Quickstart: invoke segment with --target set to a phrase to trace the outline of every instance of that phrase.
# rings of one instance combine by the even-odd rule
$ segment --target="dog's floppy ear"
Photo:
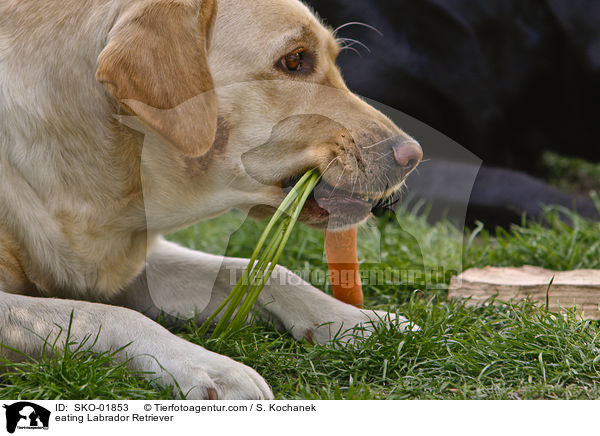
[[[131,6],[121,15],[110,32],[108,42],[99,56],[96,77],[119,103],[142,122],[188,156],[201,156],[208,151],[214,140],[217,118],[217,103],[207,59],[208,42],[216,14],[216,0],[151,0],[139,2],[131,2]]]

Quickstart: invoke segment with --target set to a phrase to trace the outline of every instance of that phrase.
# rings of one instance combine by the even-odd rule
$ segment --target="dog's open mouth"
[[[338,187],[334,187],[322,179],[310,195],[301,212],[300,220],[305,223],[317,227],[339,228],[359,223],[369,216],[373,207],[382,200],[375,198],[370,198],[368,195],[355,193],[346,191]],[[298,181],[301,176],[297,175],[282,180],[281,185],[283,191],[287,194]]]

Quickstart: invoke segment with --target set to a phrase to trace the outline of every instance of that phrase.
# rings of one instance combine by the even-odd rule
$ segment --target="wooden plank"
[[[550,310],[557,311],[561,308],[570,308],[575,306],[585,319],[600,319],[600,270],[587,269],[567,271],[553,271],[533,266],[511,267],[488,267],[479,269],[473,268],[465,271],[457,276],[452,277],[449,288],[449,298],[471,298],[466,304],[471,305],[481,304],[494,295],[498,300],[516,302],[523,299],[528,299],[533,302],[541,304],[546,304],[546,293],[553,276],[554,278],[548,296]]]

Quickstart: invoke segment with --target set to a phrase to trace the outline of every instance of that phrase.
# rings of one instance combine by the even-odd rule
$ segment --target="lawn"
[[[402,333],[393,328],[378,328],[370,338],[346,348],[300,343],[264,322],[244,327],[225,340],[209,340],[198,335],[198,327],[190,321],[175,332],[183,337],[254,367],[267,379],[277,399],[518,399],[557,398],[596,399],[600,397],[600,330],[597,322],[583,321],[576,311],[561,316],[526,303],[467,307],[463,301],[449,301],[444,286],[448,281],[450,272],[474,266],[531,264],[559,270],[600,267],[600,225],[570,214],[570,224],[560,221],[558,210],[548,210],[544,222],[524,222],[507,230],[478,227],[464,232],[446,221],[430,223],[425,216],[401,209],[397,215],[374,219],[359,234],[359,252],[362,272],[411,271],[410,275],[390,284],[382,280],[365,286],[365,306],[405,314],[422,328],[419,332]],[[22,364],[0,378],[0,399],[56,399],[137,399],[168,398],[170,394],[116,363],[110,353],[94,356],[84,345],[74,346],[58,358]],[[171,235],[171,239],[196,249],[210,251],[217,247],[226,248],[228,255],[248,257],[266,222],[247,221],[228,238],[241,220],[240,214],[232,213]],[[325,271],[322,233],[303,226],[296,226],[280,263],[296,271]],[[329,293],[324,274],[311,276],[318,287]],[[423,271],[436,270],[435,281]]]

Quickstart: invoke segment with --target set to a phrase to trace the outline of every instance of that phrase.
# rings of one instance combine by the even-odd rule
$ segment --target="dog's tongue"
[[[330,275],[331,283],[334,297],[346,303],[362,308],[363,306],[363,294],[359,271],[357,255],[357,228],[355,227],[350,229],[336,232],[328,231],[325,232],[325,247]]]

